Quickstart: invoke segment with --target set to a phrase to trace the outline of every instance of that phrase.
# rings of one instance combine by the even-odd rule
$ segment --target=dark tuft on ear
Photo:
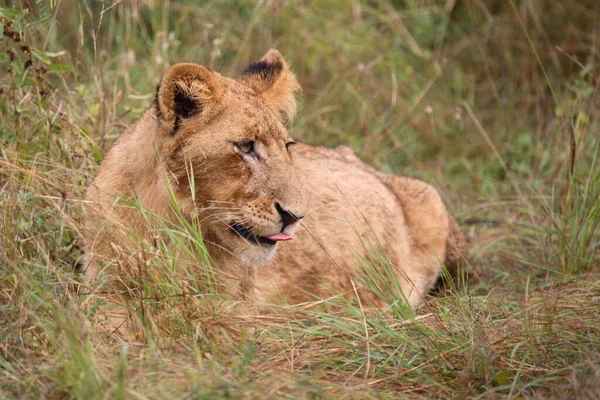
[[[174,94],[174,111],[177,116],[184,118],[188,118],[201,111],[201,104],[194,98],[189,96],[189,94],[185,92],[181,89],[177,87]]]
[[[250,64],[242,73],[240,77],[240,81],[253,88],[255,92],[261,96],[269,108],[279,115],[281,119],[284,123],[292,120],[296,110],[295,94],[300,88],[295,76],[281,54],[276,49],[271,49],[267,54],[257,61]]]
[[[259,75],[260,79],[261,79],[267,82],[274,83],[278,79],[281,72],[283,68],[283,64],[280,62],[270,63],[266,61],[260,60],[252,63],[242,72],[242,76],[245,75],[250,75],[254,74]]]
[[[173,110],[175,114],[175,120],[173,128],[169,136],[175,136],[181,125],[181,120],[192,117],[194,115],[202,111],[202,104],[188,92],[185,92],[181,87],[176,87],[174,93],[174,98],[173,100],[174,106]]]
[[[157,114],[157,116],[161,117],[160,110],[159,101],[159,97],[160,83],[159,83],[156,88],[156,91],[153,104]]]
[[[158,88],[155,103],[156,114],[160,121],[172,130],[169,135],[173,136],[177,133],[185,119],[199,116],[206,122],[215,115],[223,99],[224,91],[219,75],[198,64],[186,63],[181,63],[173,66],[164,75]]]

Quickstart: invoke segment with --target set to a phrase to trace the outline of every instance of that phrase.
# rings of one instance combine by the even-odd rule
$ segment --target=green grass
[[[436,398],[592,398],[600,385],[600,139],[600,70],[598,25],[600,9],[594,0],[538,1],[341,1],[257,2],[240,0],[123,2],[114,6],[93,1],[35,2],[5,2],[0,3],[0,254],[0,398],[386,398],[411,397]],[[180,226],[153,221],[166,241],[159,254],[150,255],[151,272],[139,284],[144,294],[131,306],[146,323],[143,337],[126,342],[108,338],[96,329],[93,317],[100,300],[86,294],[86,279],[77,275],[84,192],[112,143],[150,104],[162,73],[173,63],[186,60],[200,63],[232,76],[271,47],[277,47],[291,63],[303,87],[300,112],[290,131],[295,138],[316,145],[349,144],[363,160],[382,170],[421,178],[437,186],[471,240],[470,264],[478,277],[432,299],[415,313],[396,303],[381,312],[336,298],[337,312],[328,312],[306,305],[282,308],[280,313],[264,316],[239,312],[238,305],[214,293],[209,272],[176,263],[173,247],[206,257],[197,224],[182,219]],[[364,243],[372,255],[364,260],[366,282],[384,298],[398,298],[397,287],[385,274],[390,265],[374,244]]]

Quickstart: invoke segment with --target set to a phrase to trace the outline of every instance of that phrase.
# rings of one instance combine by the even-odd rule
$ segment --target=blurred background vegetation
[[[600,168],[596,162],[600,143],[600,3],[595,0],[280,0],[146,1],[0,0],[0,287],[5,288],[0,295],[0,383],[5,379],[8,397],[35,394],[40,384],[75,397],[85,397],[86,386],[77,380],[77,368],[91,368],[89,388],[111,388],[112,397],[132,396],[131,388],[110,385],[88,362],[99,355],[86,344],[72,350],[73,364],[50,358],[74,374],[71,381],[38,370],[25,380],[24,374],[35,370],[33,361],[22,361],[48,349],[48,327],[63,328],[55,313],[68,317],[69,283],[80,254],[77,232],[83,218],[78,203],[112,143],[151,103],[159,78],[169,66],[181,61],[197,62],[232,77],[272,47],[277,47],[291,64],[303,88],[299,116],[290,128],[294,138],[315,145],[349,144],[362,159],[382,170],[421,178],[437,186],[472,241],[471,264],[481,280],[449,306],[461,319],[475,321],[484,314],[483,330],[497,331],[496,323],[519,320],[513,345],[496,349],[490,334],[477,336],[470,355],[451,353],[468,366],[440,371],[417,369],[408,386],[389,379],[391,371],[381,370],[387,392],[415,386],[421,395],[445,397],[461,389],[465,395],[584,395],[600,384],[598,328],[593,334],[588,321],[599,318]],[[548,321],[559,315],[572,347],[556,354],[533,349],[542,342],[553,343],[555,332],[537,333],[528,318],[529,289],[535,293]],[[348,393],[318,381],[300,381],[282,385],[299,396]],[[330,360],[320,360],[323,377],[343,384],[350,371]],[[243,398],[245,366],[219,381]],[[559,314],[555,306],[562,297],[573,300],[572,315]],[[520,344],[526,343],[531,358],[515,360]],[[250,398],[265,389],[261,380],[250,386]],[[419,355],[425,360],[434,357],[435,348]],[[121,353],[111,359],[118,373]],[[302,373],[311,369],[308,360]]]

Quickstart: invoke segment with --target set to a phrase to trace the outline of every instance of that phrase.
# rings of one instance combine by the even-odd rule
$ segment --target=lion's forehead
[[[289,135],[285,127],[276,116],[263,101],[260,95],[250,88],[231,79],[225,79],[229,100],[229,108],[228,113],[237,120],[238,126],[243,127],[243,133],[253,138],[261,140],[265,142],[286,140]]]
[[[257,119],[249,119],[244,125],[243,134],[247,137],[253,140],[258,140],[266,144],[270,144],[274,142],[285,141],[288,135],[284,128],[282,128],[268,121]]]
[[[286,129],[271,112],[262,108],[262,105],[250,104],[242,104],[242,119],[239,121],[242,128],[242,134],[253,140],[259,140],[267,144],[280,141],[285,141],[289,135]]]

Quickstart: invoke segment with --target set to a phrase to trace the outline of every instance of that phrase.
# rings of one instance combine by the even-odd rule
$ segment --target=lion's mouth
[[[266,236],[258,236],[253,233],[250,229],[238,223],[234,223],[230,225],[232,231],[249,242],[254,244],[258,244],[275,245],[279,241],[284,241],[294,239],[292,237],[284,233],[280,233],[272,235]]]

